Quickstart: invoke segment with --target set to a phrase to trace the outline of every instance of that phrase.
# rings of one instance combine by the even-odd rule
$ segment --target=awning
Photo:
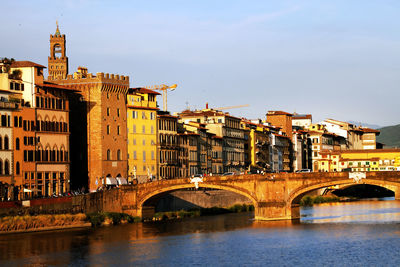
[[[118,184],[116,179],[112,177],[106,177],[105,180],[105,184],[108,185],[116,185]]]
[[[117,177],[116,179],[119,185],[127,185],[128,183],[126,179],[126,178],[121,177]]]

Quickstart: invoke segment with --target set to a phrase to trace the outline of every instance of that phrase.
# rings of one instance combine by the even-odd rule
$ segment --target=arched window
[[[118,149],[117,152],[117,160],[121,160],[121,150]]]
[[[22,117],[19,117],[19,122],[18,127],[21,128],[22,128],[23,122]]]
[[[44,152],[43,161],[49,161],[50,157],[50,149],[51,148],[47,147]]]
[[[41,161],[42,159],[42,150],[40,146],[36,152],[36,161]]]
[[[56,162],[56,149],[52,148],[54,149],[52,150],[50,156],[51,154],[50,158],[50,161],[54,162],[55,160]]]
[[[111,160],[111,152],[109,148],[107,151],[107,160]]]
[[[6,160],[4,166],[5,164],[4,169],[4,173],[5,175],[9,175],[10,173],[10,165],[8,160]]]
[[[16,138],[16,150],[20,150],[20,139],[18,138]]]
[[[65,148],[61,147],[60,152],[60,161],[65,161],[64,158],[64,149]]]
[[[16,162],[16,175],[19,175],[20,173],[20,163],[18,162]]]
[[[1,136],[0,137],[0,150],[3,149],[3,140]]]
[[[9,140],[8,136],[5,136],[4,139],[4,149],[7,150],[9,149]]]

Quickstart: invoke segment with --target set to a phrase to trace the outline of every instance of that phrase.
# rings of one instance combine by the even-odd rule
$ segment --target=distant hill
[[[389,126],[377,129],[381,131],[379,136],[377,136],[377,141],[381,143],[385,144],[385,147],[396,147],[400,148],[400,123],[399,125]]]
[[[368,128],[377,129],[381,128],[383,127],[378,125],[372,124],[371,124],[360,122],[353,121],[349,121],[347,122],[355,125],[358,126],[362,125],[360,126]]]

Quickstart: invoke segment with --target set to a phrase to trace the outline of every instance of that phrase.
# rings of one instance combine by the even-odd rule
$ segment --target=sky
[[[90,73],[104,72],[130,76],[130,87],[138,87],[165,84],[178,84],[176,90],[168,93],[168,111],[179,112],[187,108],[202,109],[208,103],[210,107],[223,107],[249,104],[248,107],[225,110],[236,116],[251,119],[264,118],[268,110],[280,110],[302,114],[312,114],[314,123],[327,118],[373,124],[384,126],[400,124],[400,0],[342,0],[328,1],[304,0],[300,1],[290,0],[271,1],[211,0],[194,1],[188,0],[130,1],[71,0],[65,1],[3,1],[2,13],[0,57],[12,57],[18,60],[30,60],[46,66],[49,53],[49,35],[55,33],[57,20],[62,34],[66,35],[69,72],[73,73],[80,66],[87,67]],[[162,107],[162,98],[158,97],[158,103]]]

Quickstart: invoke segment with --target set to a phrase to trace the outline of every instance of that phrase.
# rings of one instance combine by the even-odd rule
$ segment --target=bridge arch
[[[142,209],[145,202],[151,198],[160,194],[177,190],[190,188],[194,188],[193,184],[186,183],[184,184],[178,184],[165,187],[154,190],[149,193],[144,195],[139,199],[138,200],[138,205],[137,205],[139,213],[140,214],[142,213]],[[244,196],[251,200],[251,201],[256,209],[258,205],[258,203],[257,199],[248,192],[243,189],[239,187],[228,186],[224,185],[219,185],[208,183],[203,183],[199,185],[202,188],[207,188],[224,190],[239,194],[240,195]]]
[[[382,187],[392,191],[395,193],[395,197],[398,198],[400,191],[400,183],[379,180],[369,179],[364,179],[359,183],[355,183],[353,180],[347,179],[346,180],[328,181],[330,182],[312,184],[305,186],[299,188],[295,190],[290,194],[287,202],[292,206],[297,206],[300,202],[301,198],[311,191],[323,188],[328,187],[339,185],[350,187],[351,186],[358,185],[362,184],[371,185]]]

